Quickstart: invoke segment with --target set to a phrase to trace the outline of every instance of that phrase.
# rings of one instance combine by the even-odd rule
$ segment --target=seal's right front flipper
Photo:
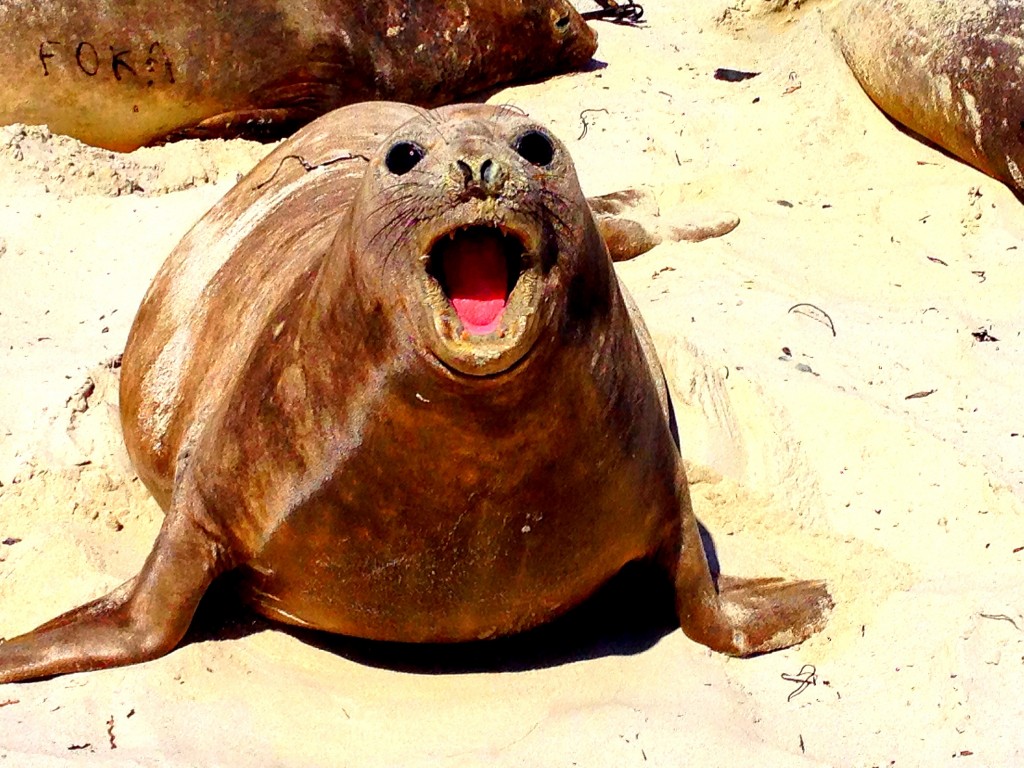
[[[0,643],[0,684],[76,672],[125,665],[162,656],[174,648],[186,632],[198,603],[215,576],[222,570],[217,547],[207,534],[182,514],[167,517],[152,551],[139,574],[107,595],[70,611],[23,635]]]
[[[697,242],[727,234],[738,226],[740,218],[729,212],[708,212],[682,207],[663,216],[653,192],[645,189],[628,189],[588,199],[596,223],[613,261],[626,261],[647,252],[664,241],[677,242]]]

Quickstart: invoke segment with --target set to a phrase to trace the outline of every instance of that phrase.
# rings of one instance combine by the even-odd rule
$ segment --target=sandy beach
[[[238,612],[207,611],[182,647],[153,663],[0,687],[0,763],[12,766],[745,766],[1004,766],[1024,764],[1024,606],[1024,400],[1013,394],[1024,363],[1024,206],[1005,186],[896,128],[864,95],[833,42],[831,2],[665,0],[648,4],[642,28],[598,23],[599,47],[592,70],[499,90],[488,101],[516,104],[567,142],[588,196],[641,186],[654,194],[662,220],[681,225],[739,217],[733,232],[697,243],[668,243],[616,268],[644,312],[671,383],[697,515],[713,535],[723,573],[825,578],[837,603],[826,630],[798,647],[744,661],[713,654],[675,630],[642,576],[625,579],[592,610],[547,633],[466,651],[404,655],[372,644],[291,633]],[[193,223],[272,147],[243,141],[185,142],[123,154],[92,148],[39,127],[0,126],[0,637],[12,637],[117,585],[138,571],[160,526],[161,512],[134,475],[122,445],[117,413],[117,361],[139,302],[158,266]],[[737,83],[714,78],[718,67],[758,73]]]

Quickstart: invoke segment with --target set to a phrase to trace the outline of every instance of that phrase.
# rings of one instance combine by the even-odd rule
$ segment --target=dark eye
[[[401,141],[392,146],[385,159],[385,165],[390,172],[396,175],[404,175],[413,169],[425,156],[425,152],[421,147],[414,143],[406,141]]]
[[[540,166],[547,166],[553,160],[555,149],[550,137],[538,130],[531,130],[518,137],[513,146],[517,153],[533,165]]]

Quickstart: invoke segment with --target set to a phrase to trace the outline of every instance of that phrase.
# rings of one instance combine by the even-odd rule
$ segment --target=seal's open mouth
[[[470,208],[460,214],[461,223],[427,234],[419,259],[423,269],[418,285],[424,313],[420,314],[431,350],[444,365],[455,372],[477,376],[494,375],[508,370],[527,354],[539,334],[546,273],[540,266],[544,241],[541,230],[531,218],[504,210],[499,217],[489,211],[480,214]]]
[[[497,227],[476,225],[456,229],[438,239],[431,250],[427,270],[440,286],[466,331],[473,335],[489,334],[498,329],[512,292],[523,270],[524,245],[518,237]]]

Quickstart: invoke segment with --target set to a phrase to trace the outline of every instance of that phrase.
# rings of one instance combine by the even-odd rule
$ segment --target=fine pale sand
[[[432,655],[294,635],[238,614],[224,624],[216,607],[184,646],[154,663],[0,688],[0,760],[6,765],[420,766],[743,766],[1024,765],[1021,683],[1024,658],[1024,406],[1016,383],[1024,366],[1023,207],[1005,187],[898,130],[862,94],[832,43],[829,3],[750,0],[651,0],[640,30],[600,24],[599,68],[501,91],[490,100],[520,105],[569,143],[585,190],[592,195],[643,185],[655,193],[663,219],[679,225],[738,216],[734,232],[702,242],[665,244],[619,268],[655,335],[674,391],[697,513],[714,537],[723,573],[827,578],[838,604],[825,631],[800,647],[745,661],[711,654],[636,605],[642,578],[573,627],[537,639]],[[119,584],[142,565],[162,517],[126,463],[116,420],[116,357],[150,277],[179,238],[269,148],[243,142],[186,143],[114,156],[34,127],[0,128],[0,636],[13,636]],[[760,73],[739,83],[716,80],[718,66]]]

